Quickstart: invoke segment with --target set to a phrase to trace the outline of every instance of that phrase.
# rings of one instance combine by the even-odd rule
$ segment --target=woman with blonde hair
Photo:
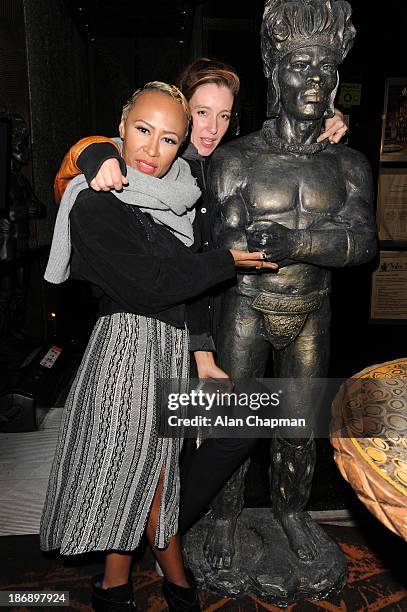
[[[235,276],[235,265],[254,266],[263,260],[263,254],[218,249],[205,253],[194,253],[190,248],[193,243],[194,204],[201,194],[188,165],[177,153],[187,134],[190,116],[189,105],[177,87],[154,81],[135,93],[123,110],[119,131],[122,142],[121,153],[126,167],[127,187],[119,193],[90,190],[83,176],[76,177],[66,190],[58,212],[45,278],[51,283],[60,283],[71,277],[89,281],[101,294],[99,315],[66,403],[41,522],[40,537],[42,550],[59,549],[62,555],[75,555],[92,551],[106,551],[105,572],[92,580],[92,602],[95,610],[102,612],[133,610],[135,606],[129,574],[133,554],[144,532],[165,576],[163,591],[170,610],[199,611],[197,593],[184,571],[178,536],[179,478],[180,439],[160,437],[157,425],[161,400],[159,380],[166,379],[188,380],[189,370],[189,333],[186,327],[186,301]]]

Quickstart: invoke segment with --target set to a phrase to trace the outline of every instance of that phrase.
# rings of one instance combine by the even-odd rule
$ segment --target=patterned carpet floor
[[[346,556],[348,563],[347,583],[341,594],[323,601],[302,601],[285,608],[288,612],[315,612],[319,611],[340,612],[379,611],[398,612],[407,611],[406,544],[374,520],[362,530],[349,527],[325,526],[327,532],[338,544]],[[101,571],[103,558],[98,554],[67,561],[54,554],[41,554],[37,535],[18,536],[8,536],[0,538],[0,590],[54,590],[70,592],[70,607],[57,609],[87,612],[91,610],[89,602],[89,581],[91,576]],[[156,574],[152,554],[148,550],[135,562],[132,574],[138,608],[142,612],[158,612],[168,610],[161,594],[161,578]],[[276,611],[282,609],[249,596],[238,600],[224,599],[209,593],[200,593],[202,611],[208,612],[233,612]],[[41,608],[13,607],[8,610],[22,612]]]

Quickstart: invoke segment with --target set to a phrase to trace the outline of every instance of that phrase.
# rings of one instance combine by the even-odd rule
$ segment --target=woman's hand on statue
[[[248,248],[257,251],[261,248],[266,253],[268,258],[278,261],[292,257],[294,251],[298,240],[298,232],[278,223],[272,222],[266,228],[260,229],[253,228],[246,230],[246,236]]]
[[[348,130],[346,123],[345,123],[343,114],[337,109],[335,109],[335,114],[333,118],[326,119],[324,132],[316,139],[318,143],[328,138],[332,145],[338,143]]]
[[[278,264],[272,262],[264,261],[267,256],[263,251],[257,252],[251,252],[238,250],[234,249],[229,249],[233,257],[237,268],[253,268],[257,270],[270,269],[274,270],[278,269]]]
[[[228,374],[218,367],[215,362],[213,353],[209,351],[195,351],[194,355],[197,367],[198,377],[200,379],[229,379]]]
[[[94,179],[90,183],[90,187],[96,191],[109,191],[113,189],[118,191],[122,190],[124,186],[127,186],[129,182],[127,178],[122,174],[119,162],[116,158],[111,158],[104,161]]]

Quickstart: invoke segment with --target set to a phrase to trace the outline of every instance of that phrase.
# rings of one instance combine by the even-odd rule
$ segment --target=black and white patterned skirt
[[[52,468],[40,528],[40,541],[42,550],[60,549],[61,554],[70,555],[99,550],[131,551],[136,549],[145,528],[149,512],[161,471],[165,473],[155,545],[160,548],[166,547],[169,537],[177,532],[179,497],[179,456],[182,440],[158,437],[157,426],[160,379],[189,379],[189,345],[188,332],[151,318],[127,313],[117,313],[98,319],[67,400]]]

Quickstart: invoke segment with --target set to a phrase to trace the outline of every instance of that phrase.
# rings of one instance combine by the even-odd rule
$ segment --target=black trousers
[[[181,493],[179,523],[179,532],[182,536],[198,520],[202,517],[213,499],[230,477],[249,455],[258,439],[241,439],[237,438],[220,439],[212,438],[204,441],[197,450],[195,446],[195,440],[185,440],[184,445],[185,446],[181,465]]]

